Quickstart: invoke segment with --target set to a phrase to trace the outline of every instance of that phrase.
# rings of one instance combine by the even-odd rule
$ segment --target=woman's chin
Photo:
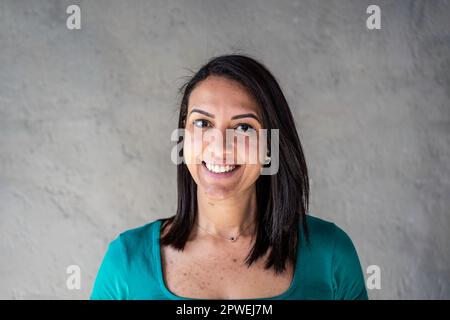
[[[234,189],[217,186],[208,185],[206,186],[201,186],[200,190],[206,197],[212,200],[223,200],[232,197],[234,194]]]

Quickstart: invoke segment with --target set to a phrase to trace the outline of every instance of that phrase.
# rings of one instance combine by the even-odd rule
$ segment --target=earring
[[[264,165],[268,165],[271,161],[271,157],[267,155],[265,156]]]

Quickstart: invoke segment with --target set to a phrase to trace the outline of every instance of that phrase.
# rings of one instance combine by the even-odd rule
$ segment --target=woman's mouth
[[[228,177],[233,175],[241,166],[239,165],[222,165],[207,163],[204,161],[202,161],[202,166],[208,174],[209,176],[222,178],[223,177]]]

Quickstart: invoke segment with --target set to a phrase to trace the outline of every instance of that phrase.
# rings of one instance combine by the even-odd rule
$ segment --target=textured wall
[[[373,264],[381,266],[381,290],[369,290],[370,298],[450,298],[450,102],[450,1],[206,1],[76,1],[35,1],[1,0],[0,8],[0,298],[88,299],[97,269],[108,244],[118,233],[157,218],[171,215],[176,208],[175,167],[170,161],[170,134],[176,125],[178,101],[177,89],[189,74],[212,56],[232,52],[247,53],[263,61],[280,81],[295,116],[309,166],[312,186],[311,214],[333,221],[347,231],[356,245],[364,268]],[[81,4],[82,30],[66,29],[66,7],[70,4]],[[66,285],[66,267],[72,264],[80,265],[82,273],[81,290],[67,290]],[[367,6],[373,3],[381,6],[381,30],[368,30],[365,25]]]

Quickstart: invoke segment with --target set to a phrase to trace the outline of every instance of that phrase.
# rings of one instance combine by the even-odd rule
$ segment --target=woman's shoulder
[[[330,235],[333,235],[339,227],[335,223],[318,217],[310,214],[306,215],[306,220],[309,233],[312,238],[323,240],[330,239]]]
[[[141,248],[146,248],[150,245],[153,245],[154,240],[156,239],[158,228],[160,224],[162,219],[158,218],[139,226],[122,231],[112,242],[121,242],[124,247],[129,251],[134,251]]]
[[[328,261],[327,266],[329,266],[332,273],[332,284],[335,299],[368,299],[363,272],[357,251],[353,242],[347,233],[341,228],[332,222],[310,216],[308,219],[312,240],[312,246],[317,250],[312,250],[315,254],[320,255],[320,259],[314,259],[320,261]]]
[[[353,243],[348,234],[340,227],[333,222],[308,214],[306,218],[310,239],[311,244],[317,248],[325,249],[331,251],[350,249],[354,248],[353,247]]]
[[[311,266],[311,273],[315,270],[322,270],[324,275],[331,271],[332,286],[335,299],[368,299],[367,292],[365,288],[365,282],[358,254],[353,242],[344,230],[332,222],[308,215],[307,222],[309,229],[311,250],[307,250],[312,256],[310,261],[321,261],[326,267],[321,269],[321,266],[314,263]]]
[[[320,218],[310,213],[306,215],[306,221],[310,229],[315,231],[318,232],[328,232],[333,229],[336,226],[333,222]]]
[[[128,299],[130,292],[130,275],[140,274],[143,261],[150,262],[154,251],[157,227],[161,219],[156,219],[138,227],[123,231],[110,242],[106,253],[98,271],[93,290],[91,295],[91,299]],[[154,266],[150,265],[151,269]]]

